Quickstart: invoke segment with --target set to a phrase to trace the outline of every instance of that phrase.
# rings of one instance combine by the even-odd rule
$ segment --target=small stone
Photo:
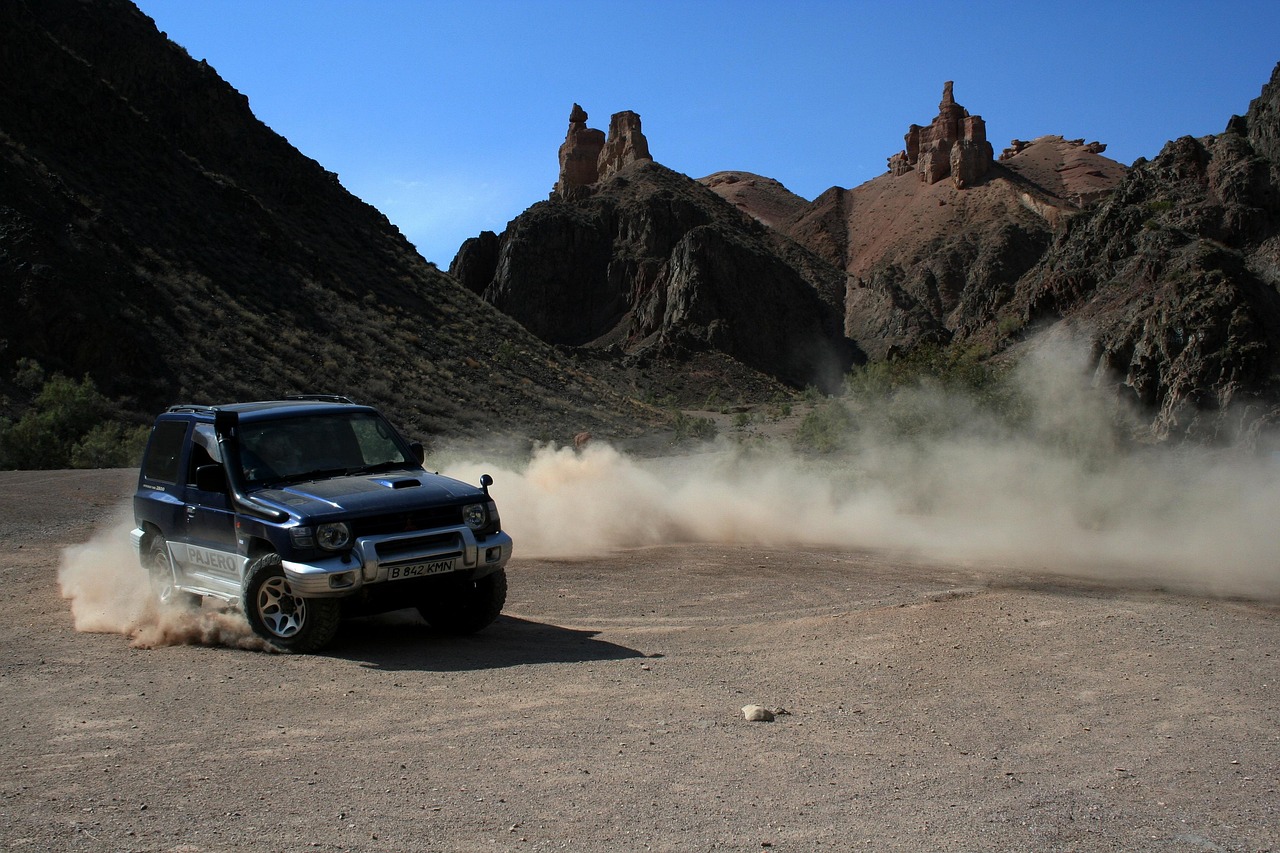
[[[753,704],[742,707],[742,712],[746,721],[759,722],[772,722],[775,718],[774,712],[770,709],[764,706]]]

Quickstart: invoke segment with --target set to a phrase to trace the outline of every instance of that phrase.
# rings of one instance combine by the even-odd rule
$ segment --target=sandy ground
[[[483,634],[463,639],[438,638],[407,613],[349,622],[327,654],[295,657],[216,646],[133,647],[122,634],[77,633],[56,579],[66,546],[87,541],[131,492],[133,472],[0,472],[0,550],[8,618],[0,623],[1,843],[10,850],[222,851],[227,850],[1094,850],[1259,851],[1280,847],[1280,607],[1248,601],[1204,599],[967,567],[909,565],[877,554],[715,545],[652,548],[575,561],[512,561],[508,613]],[[739,710],[750,702],[787,710],[771,723],[747,723]]]

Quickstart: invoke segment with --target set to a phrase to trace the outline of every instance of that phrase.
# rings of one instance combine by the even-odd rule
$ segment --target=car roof
[[[181,404],[170,407],[165,414],[188,414],[213,416],[218,411],[235,412],[246,422],[286,414],[290,416],[356,411],[375,412],[373,407],[357,404],[344,397],[313,397],[231,403],[213,406],[200,404]]]

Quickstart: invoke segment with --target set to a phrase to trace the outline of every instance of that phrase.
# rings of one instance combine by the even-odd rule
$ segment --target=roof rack
[[[219,411],[219,407],[199,404],[177,404],[169,407],[166,411],[171,413],[180,412],[200,412],[213,413]]]
[[[346,396],[342,395],[310,394],[302,394],[298,395],[288,395],[283,399],[288,400],[325,402],[356,405],[355,401]]]

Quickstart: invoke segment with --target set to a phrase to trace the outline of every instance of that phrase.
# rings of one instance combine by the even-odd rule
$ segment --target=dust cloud
[[[152,594],[148,578],[128,540],[133,516],[126,505],[86,543],[64,549],[58,579],[62,596],[70,601],[75,630],[83,632],[121,634],[129,638],[131,647],[146,649],[177,645],[221,646],[251,650],[270,650],[269,646],[252,632],[247,622],[239,612],[213,609],[208,605],[195,609],[162,606]]]
[[[972,396],[923,387],[870,401],[849,397],[820,404],[841,407],[839,449],[825,454],[797,454],[786,440],[721,442],[660,457],[634,457],[600,442],[578,450],[548,445],[498,464],[491,452],[445,451],[433,460],[446,474],[474,484],[484,471],[495,475],[493,493],[519,558],[582,559],[630,548],[696,542],[780,547],[797,546],[867,549],[991,574],[1066,575],[1109,583],[1138,584],[1204,594],[1280,600],[1280,462],[1272,456],[1191,447],[1155,448],[1126,440],[1126,415],[1077,368],[1085,360],[1073,347],[1044,347],[1024,358],[1016,376],[1018,418],[998,417]],[[128,540],[129,516],[124,512],[86,544],[65,550],[59,578],[63,596],[71,601],[76,630],[123,633],[137,648],[186,643],[267,649],[236,611],[159,609]]]
[[[833,400],[847,412],[840,450],[825,455],[797,454],[784,442],[722,442],[709,448],[661,458],[635,458],[598,443],[581,450],[543,446],[519,464],[481,464],[479,454],[446,454],[442,472],[472,483],[486,470],[497,480],[491,489],[520,557],[583,558],[619,549],[688,542],[875,549],[917,560],[968,566],[980,571],[1051,574],[1217,595],[1280,599],[1280,464],[1270,457],[1199,448],[1153,448],[1123,438],[1130,426],[1110,395],[1098,393],[1080,366],[1086,360],[1076,347],[1047,346],[1024,358],[1016,374],[1018,418],[995,418],[971,396],[922,387],[898,394],[891,404]]]

